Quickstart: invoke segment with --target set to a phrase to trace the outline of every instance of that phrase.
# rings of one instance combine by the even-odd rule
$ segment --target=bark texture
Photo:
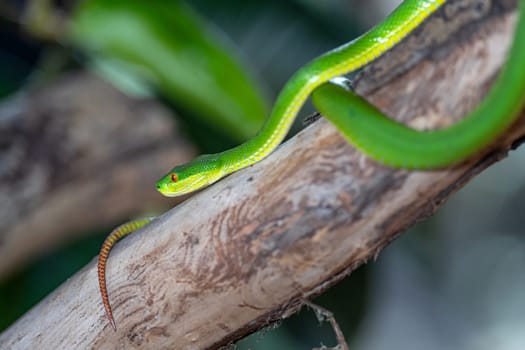
[[[40,303],[0,336],[0,347],[14,349],[34,348],[153,349],[217,349],[273,322],[291,315],[301,303],[301,299],[318,295],[348,274],[357,266],[377,256],[388,243],[413,224],[433,214],[446,199],[482,170],[503,157],[525,137],[524,117],[490,147],[460,166],[433,172],[412,172],[391,169],[377,164],[348,145],[333,126],[323,120],[314,123],[282,146],[265,161],[232,175],[181,204],[120,244],[109,259],[108,285],[118,329],[115,334],[105,317],[99,295],[94,261]],[[451,1],[408,40],[365,70],[356,88],[387,113],[416,127],[433,128],[453,123],[479,102],[504,61],[505,53],[512,41],[516,1]]]

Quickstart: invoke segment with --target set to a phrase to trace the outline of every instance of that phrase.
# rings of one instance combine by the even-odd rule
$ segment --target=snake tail
[[[106,265],[109,254],[116,242],[152,221],[155,218],[143,218],[128,222],[119,226],[112,231],[105,240],[101,248],[98,259],[98,273],[99,287],[103,302],[106,314],[112,327],[116,332],[116,325],[112,313],[112,309],[109,300],[106,282]]]

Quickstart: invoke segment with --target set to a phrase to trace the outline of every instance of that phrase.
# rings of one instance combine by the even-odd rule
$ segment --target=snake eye
[[[176,173],[172,173],[170,177],[171,181],[174,183],[176,183],[178,180],[178,175]]]

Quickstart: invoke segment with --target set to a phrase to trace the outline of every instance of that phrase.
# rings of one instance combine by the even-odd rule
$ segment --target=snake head
[[[157,182],[157,188],[159,192],[165,196],[172,197],[183,195],[203,188],[217,181],[221,178],[226,175],[223,170],[222,162],[217,154],[212,155],[201,155],[190,162],[185,164],[176,166]]]

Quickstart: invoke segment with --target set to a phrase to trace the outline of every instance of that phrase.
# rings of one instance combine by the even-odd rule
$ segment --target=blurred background
[[[351,39],[382,19],[399,1],[332,0],[320,2],[311,0],[221,1],[199,0],[187,2],[171,0],[144,2],[88,0],[83,2],[42,0],[26,1],[5,0],[0,7],[0,332],[95,257],[109,230],[127,219],[150,213],[161,213],[177,203],[157,194],[153,183],[174,164],[189,160],[198,153],[221,151],[248,138],[258,130],[282,84],[301,66],[314,57]],[[525,146],[475,179],[449,201],[435,216],[399,237],[374,261],[361,268],[314,301],[333,312],[352,349],[525,349],[525,217]],[[304,308],[299,314],[237,343],[237,349],[308,349],[319,345],[335,346],[333,333],[327,324],[319,324],[313,312]],[[307,106],[303,116],[314,110]]]

